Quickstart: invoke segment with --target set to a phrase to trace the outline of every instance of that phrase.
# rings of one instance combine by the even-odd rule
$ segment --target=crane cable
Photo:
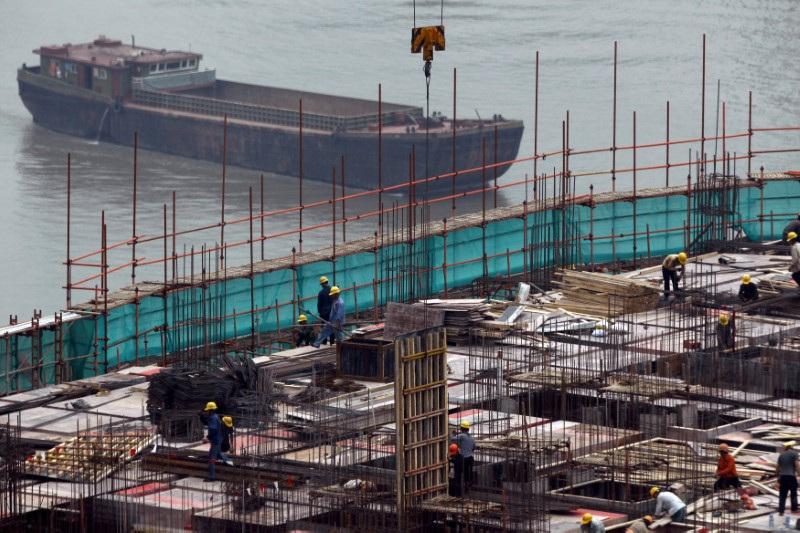
[[[427,277],[429,273],[428,269],[430,257],[429,243],[427,237],[429,232],[430,218],[429,206],[428,202],[429,196],[429,155],[430,133],[430,90],[432,59],[432,55],[424,62],[423,71],[425,77],[426,93],[425,128],[425,180],[422,206],[423,254],[423,264],[417,266],[424,270],[423,281],[423,286],[420,287],[418,297],[424,297],[426,301],[424,308],[427,316],[427,300],[429,296],[430,285],[430,281]],[[443,32],[443,6],[444,0],[440,0],[440,26]],[[416,21],[416,0],[413,0],[413,6],[414,28],[417,28]],[[416,210],[415,206],[411,205],[411,190],[409,190],[409,208]]]
[[[426,205],[428,197],[429,159],[428,155],[429,149],[430,110],[430,92],[431,74],[432,60],[426,60],[423,67],[426,86],[426,127],[425,150],[425,179],[426,177],[425,188],[424,205]],[[440,0],[440,26],[443,26],[443,6],[444,0]],[[416,0],[413,0],[413,18],[414,26],[416,29]]]

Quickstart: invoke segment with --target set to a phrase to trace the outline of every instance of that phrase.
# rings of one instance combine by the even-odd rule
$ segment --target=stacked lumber
[[[444,310],[444,324],[447,334],[447,340],[449,344],[464,345],[469,343],[471,330],[479,330],[481,323],[484,319],[484,314],[492,307],[482,299],[464,299],[452,300],[431,299],[415,304],[415,306],[426,306],[430,309]]]
[[[772,424],[765,427],[751,428],[750,433],[754,436],[765,440],[774,441],[779,448],[784,442],[791,441],[800,441],[800,427],[777,424]]]
[[[564,298],[554,303],[545,303],[545,309],[562,309],[594,316],[613,317],[625,314],[647,311],[657,308],[660,297],[660,288],[646,282],[597,273],[568,270],[556,272],[554,284],[560,287]]]

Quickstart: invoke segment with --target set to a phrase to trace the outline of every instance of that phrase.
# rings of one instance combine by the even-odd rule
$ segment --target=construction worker
[[[456,497],[462,497],[463,470],[463,457],[460,455],[458,445],[454,443],[449,445],[449,478],[448,495]]]
[[[790,244],[789,242],[788,235],[793,232],[797,235],[800,231],[800,213],[799,213],[796,220],[790,221],[784,229],[782,235],[782,242],[785,244]]]
[[[221,452],[225,453],[228,452],[235,452],[235,431],[232,417],[228,416],[224,416],[221,420],[222,421],[221,430],[222,439],[221,444]],[[232,465],[233,462],[227,461],[225,462]]]
[[[471,488],[473,479],[474,451],[475,447],[474,439],[470,433],[470,424],[466,419],[460,422],[460,433],[455,433],[451,438],[451,443],[456,444],[463,461],[463,490],[465,494]]]
[[[734,457],[729,452],[729,447],[727,443],[723,443],[718,446],[719,456],[716,472],[718,478],[713,487],[714,491],[730,488],[739,488],[742,486],[738,476]]]
[[[725,350],[733,348],[734,344],[733,326],[727,313],[720,313],[717,326],[716,327],[716,333],[719,350]]]
[[[625,531],[625,533],[649,533],[649,527],[654,521],[653,516],[647,515],[642,518],[637,520],[632,523],[629,526]]]
[[[788,269],[791,274],[792,279],[800,286],[800,243],[797,239],[797,233],[793,232],[788,233],[787,240],[791,247],[791,262]]]
[[[587,532],[590,533],[605,533],[605,527],[602,521],[598,518],[594,518],[591,513],[585,513],[582,518],[581,523],[580,529],[581,533]]]
[[[343,327],[345,323],[344,303],[340,296],[340,290],[338,286],[334,286],[330,288],[329,294],[333,300],[333,304],[330,311],[328,323],[324,327],[315,341],[312,345],[316,348],[319,348],[322,342],[330,337],[331,339],[335,338],[340,341],[343,337]]]
[[[753,302],[759,298],[757,284],[751,281],[751,276],[748,274],[744,274],[741,279],[741,282],[738,294],[739,299],[744,303]]]
[[[209,400],[205,408],[205,413],[207,417],[207,422],[208,432],[207,437],[203,439],[203,443],[208,443],[210,446],[208,459],[209,463],[209,478],[205,481],[215,481],[215,464],[218,459],[230,464],[230,460],[221,452],[222,436],[221,427],[221,421],[216,412],[217,406],[215,402]]]
[[[656,499],[656,503],[655,516],[669,516],[673,522],[683,523],[686,511],[686,505],[676,494],[667,491],[663,491],[657,487],[652,487],[650,491],[651,498]]]
[[[307,324],[307,319],[306,315],[302,314],[298,316],[297,326],[293,332],[293,338],[295,347],[299,347],[303,345],[308,346],[312,344],[314,340],[314,335],[313,328]]]
[[[330,315],[333,304],[333,299],[330,294],[332,288],[328,283],[328,278],[325,276],[321,276],[319,280],[321,288],[318,294],[317,307],[317,315],[325,321],[330,321]],[[334,337],[330,336],[330,342],[332,346],[334,342]]]
[[[798,488],[797,475],[800,475],[800,464],[798,464],[798,454],[793,448],[796,443],[795,441],[790,441],[783,444],[784,451],[778,457],[776,468],[776,474],[778,475],[779,491],[778,513],[782,516],[784,513],[787,494],[791,496],[791,512],[795,514],[798,510],[797,489]]]
[[[683,251],[677,254],[671,254],[667,256],[662,263],[662,273],[664,281],[665,298],[669,297],[670,289],[670,280],[674,291],[678,291],[678,284],[681,276],[677,273],[677,268],[686,264],[688,257]]]

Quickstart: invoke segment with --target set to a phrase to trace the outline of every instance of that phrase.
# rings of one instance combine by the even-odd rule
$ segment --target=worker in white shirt
[[[650,497],[656,499],[656,503],[655,516],[662,516],[668,515],[673,522],[683,523],[686,512],[686,505],[676,494],[667,491],[663,491],[657,487],[652,487],[650,491]]]

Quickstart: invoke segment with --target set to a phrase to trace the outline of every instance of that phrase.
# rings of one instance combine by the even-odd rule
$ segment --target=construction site
[[[617,139],[616,58],[610,147],[572,147],[568,111],[558,141],[537,139],[515,161],[497,161],[492,131],[485,131],[483,166],[432,177],[414,175],[416,153],[409,153],[409,168],[381,171],[408,174],[407,185],[363,191],[346,190],[347,160],[332,168],[329,199],[305,204],[302,172],[295,206],[264,212],[264,176],[250,190],[249,213],[226,217],[224,160],[221,172],[220,218],[197,228],[184,228],[176,218],[175,197],[159,206],[137,206],[134,162],[131,238],[107,243],[104,218],[97,250],[70,250],[70,165],[67,159],[66,303],[63,313],[12,321],[0,331],[0,529],[35,531],[484,531],[578,532],[587,515],[622,533],[633,521],[656,512],[653,487],[677,495],[686,505],[683,521],[655,515],[653,530],[753,532],[795,528],[800,514],[778,514],[777,459],[786,442],[800,438],[800,292],[788,269],[792,258],[781,233],[800,208],[800,172],[770,166],[776,155],[798,153],[798,126],[759,125],[751,92],[747,124],[727,125],[724,101],[716,123],[706,115],[705,40],[696,138],[670,139],[668,102],[665,138],[637,141],[635,112],[632,139]],[[323,325],[316,307],[322,276],[338,287],[348,317],[342,338],[332,345],[296,346],[297,316],[306,314],[315,334]],[[234,422],[235,438],[226,462],[212,460],[215,480],[209,481],[209,448],[202,413],[209,401]],[[473,435],[475,448],[469,478],[451,467],[449,445],[458,433]],[[720,444],[730,447],[743,488],[714,490]],[[162,235],[137,234],[137,207],[163,211]],[[683,252],[678,288],[664,291],[663,259]],[[456,193],[456,182],[465,172],[481,175],[482,187]],[[744,302],[738,295],[744,274],[758,289],[758,299]],[[311,234],[326,235],[330,246],[310,250],[302,244]],[[611,181],[610,191],[594,192],[594,180]],[[498,184],[497,169],[512,165],[506,180]],[[287,223],[296,229],[271,233],[266,229]],[[462,213],[465,198],[481,208]],[[534,109],[538,118],[538,52]],[[502,195],[525,200],[503,206]],[[131,284],[113,288],[122,275]]]

